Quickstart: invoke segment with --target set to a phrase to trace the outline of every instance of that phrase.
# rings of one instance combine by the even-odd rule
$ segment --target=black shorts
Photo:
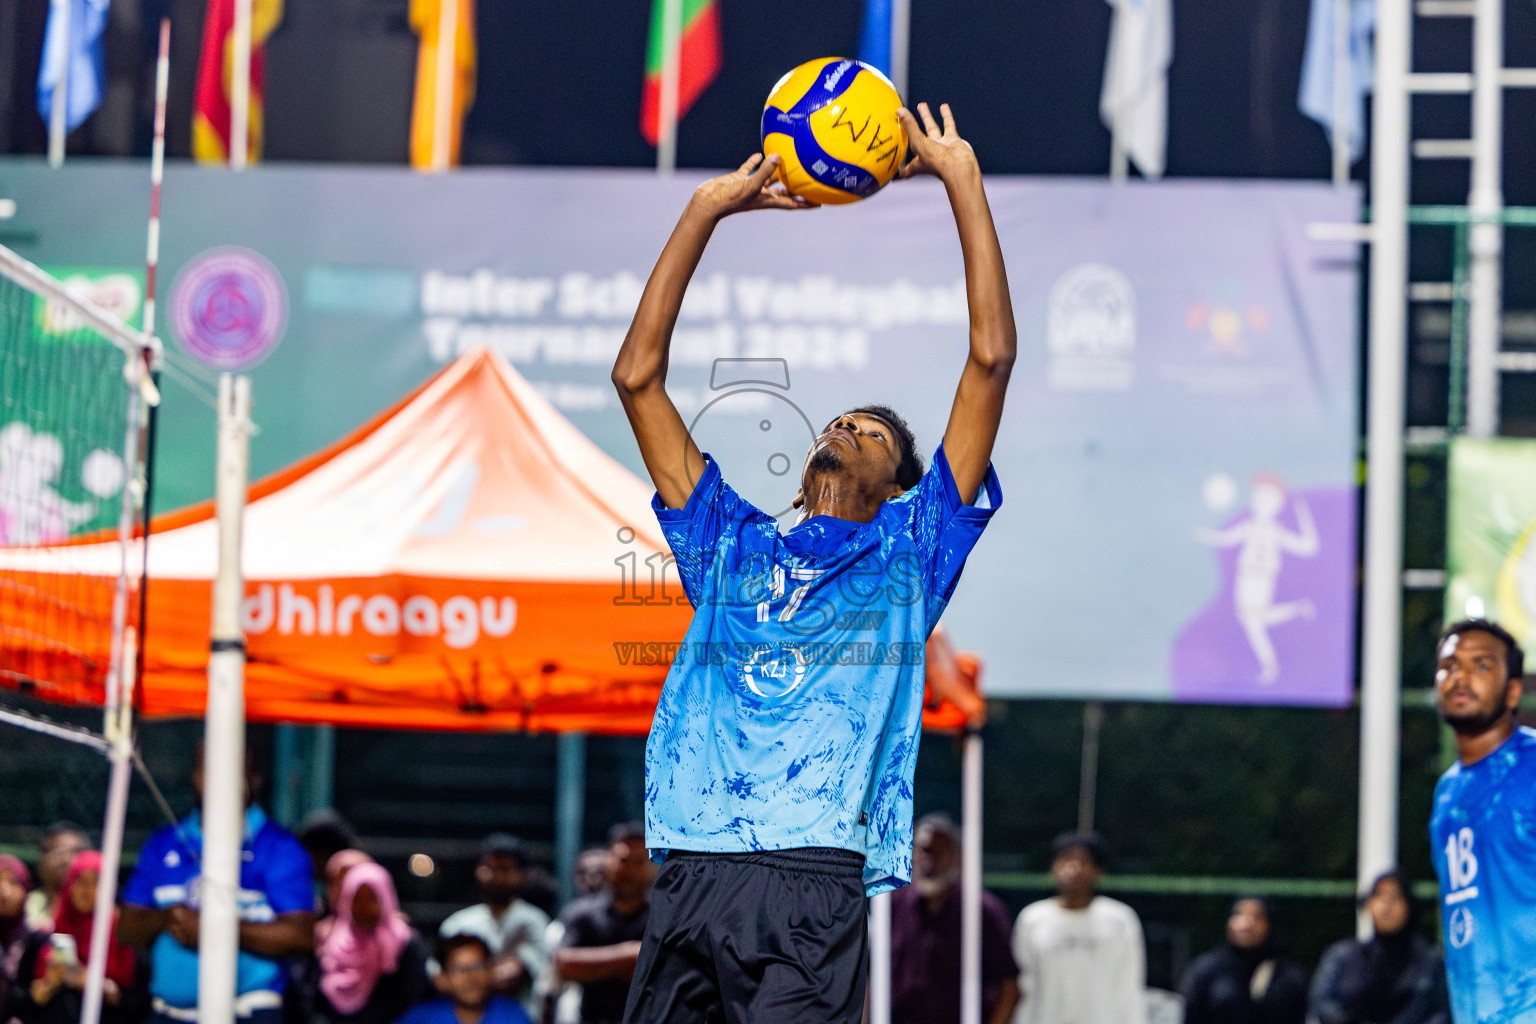
[[[656,876],[648,921],[624,1017],[626,1024],[855,1024],[863,1013],[867,977],[867,927],[862,856],[850,851],[820,848],[734,854],[671,852]]]

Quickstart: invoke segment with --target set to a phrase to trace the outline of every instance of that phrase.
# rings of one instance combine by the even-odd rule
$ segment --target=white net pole
[[[241,530],[246,491],[250,421],[250,378],[225,375],[220,379],[216,499],[219,559],[213,592],[213,617],[204,749],[202,882],[200,911],[198,1013],[199,1024],[233,1024],[239,920],[238,902],[245,801],[244,643],[238,616],[243,587],[240,562]]]

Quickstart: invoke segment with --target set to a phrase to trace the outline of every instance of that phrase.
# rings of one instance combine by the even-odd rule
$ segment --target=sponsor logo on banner
[[[1120,271],[1101,263],[1084,263],[1067,270],[1053,285],[1048,300],[1047,334],[1050,356],[1047,378],[1051,389],[1067,391],[1126,391],[1132,386],[1135,370],[1133,359],[1136,337],[1136,299],[1131,283]]]
[[[233,246],[206,251],[193,259],[179,274],[171,294],[171,321],[178,341],[187,353],[210,368],[233,371],[250,368],[269,356],[281,339],[287,318],[287,296],[282,278],[270,262],[254,251]]]
[[[319,585],[313,597],[297,592],[293,585],[264,583],[254,587],[241,604],[242,631],[253,638],[273,631],[282,636],[349,636],[362,633],[383,637],[399,636],[438,637],[451,649],[462,650],[475,646],[483,636],[502,638],[510,635],[516,623],[517,607],[515,599],[508,596],[475,598],[463,595],[450,596],[440,602],[420,593],[400,599],[387,594],[340,593],[330,584]]]

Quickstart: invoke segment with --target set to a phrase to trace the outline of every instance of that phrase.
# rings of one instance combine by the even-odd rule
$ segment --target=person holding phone
[[[74,858],[65,877],[51,931],[37,932],[32,938],[18,968],[18,978],[5,1013],[5,1019],[18,1019],[23,1024],[72,1024],[79,1020],[86,972],[92,947],[92,922],[102,857],[95,851],[84,851]],[[148,1016],[147,969],[131,948],[119,941],[115,914],[108,937],[102,1013],[102,1024],[138,1024]]]

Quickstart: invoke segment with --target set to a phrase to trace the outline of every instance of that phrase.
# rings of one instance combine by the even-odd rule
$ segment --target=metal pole
[[[1078,822],[1078,831],[1088,832],[1093,830],[1096,814],[1096,799],[1097,777],[1101,731],[1104,719],[1104,708],[1102,702],[1090,701],[1084,704],[1084,728],[1080,767],[1080,792]]]
[[[573,870],[580,851],[583,837],[586,788],[586,735],[578,731],[559,735],[557,754],[557,773],[555,862],[561,905],[565,904],[575,897]]]
[[[1404,456],[1409,119],[1407,77],[1410,64],[1411,6],[1404,0],[1380,4],[1377,11],[1372,161],[1367,423],[1368,470],[1365,503],[1361,710],[1360,806],[1357,874],[1361,887],[1396,862],[1399,745]]]
[[[910,47],[910,26],[911,0],[892,0],[890,33],[891,45],[890,61],[891,67],[891,80],[903,102],[908,102],[908,86]]]
[[[233,1024],[239,925],[238,902],[245,801],[244,641],[239,622],[239,607],[242,594],[241,536],[247,478],[250,401],[249,377],[220,377],[216,498],[219,558],[213,589],[213,617],[204,752],[202,874],[198,971],[198,1024]]]
[[[1469,345],[1467,371],[1467,432],[1473,436],[1490,437],[1498,433],[1500,377],[1497,361],[1501,342],[1501,293],[1503,226],[1497,219],[1503,204],[1501,181],[1502,143],[1503,0],[1475,0],[1473,65],[1471,190],[1468,204],[1474,221],[1470,229]]]
[[[982,780],[982,740],[979,732],[967,731],[962,744],[962,818],[961,903],[962,919],[961,952],[961,1024],[982,1024],[981,960]]]
[[[1128,154],[1124,144],[1120,121],[1120,115],[1116,113],[1112,130],[1112,145],[1110,175],[1111,181],[1117,183],[1122,183],[1127,180],[1129,167]]]
[[[92,941],[81,1008],[80,1024],[96,1024],[100,1020],[109,937],[116,910],[117,881],[120,864],[128,794],[132,773],[132,683],[137,664],[136,633],[127,623],[133,530],[137,517],[137,488],[125,485],[120,500],[118,535],[120,562],[113,603],[111,659],[105,689],[103,734],[109,745],[110,776],[102,839],[102,859],[92,923]],[[124,366],[127,382],[124,463],[131,474],[137,474],[142,413],[140,378],[146,372],[142,356],[130,353]]]
[[[682,0],[664,0],[663,15],[662,53],[663,57],[659,95],[657,169],[660,176],[670,176],[676,166],[676,138],[679,114],[680,48],[682,28]]]
[[[248,164],[250,84],[250,75],[252,40],[252,0],[235,0],[235,11],[232,48],[231,75],[230,165],[233,170],[244,170]]]
[[[434,115],[431,169],[435,172],[445,171],[451,166],[455,82],[459,5],[458,0],[440,0],[440,6],[435,68]]]
[[[74,0],[54,0],[58,13],[59,33],[63,40],[64,55],[58,79],[54,86],[50,107],[48,161],[50,166],[56,168],[62,165],[66,152],[68,92],[71,55],[72,11]]]
[[[884,892],[869,899],[870,957],[869,1007],[869,1024],[891,1024],[891,971],[892,967],[891,930],[891,892]]]
[[[304,815],[334,806],[335,726],[328,724],[321,724],[311,727],[307,770],[304,775],[306,785]]]
[[[1350,167],[1349,138],[1352,118],[1350,100],[1353,83],[1353,71],[1350,60],[1351,0],[1333,0],[1333,78],[1332,103],[1333,121],[1331,131],[1332,167],[1332,182],[1338,188],[1348,184]]]

